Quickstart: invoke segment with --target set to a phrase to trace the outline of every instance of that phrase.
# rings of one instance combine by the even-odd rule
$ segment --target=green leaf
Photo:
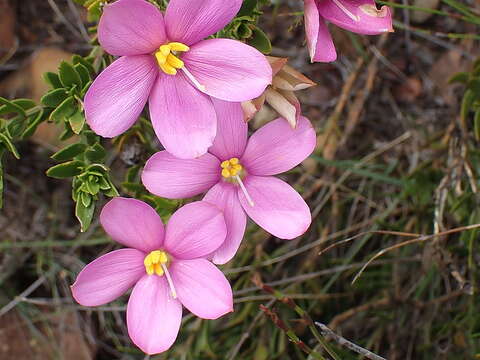
[[[50,157],[58,161],[65,161],[70,160],[77,156],[81,154],[86,150],[87,146],[86,144],[81,143],[77,143],[69,145],[68,146],[60,150]]]
[[[68,121],[69,121],[71,128],[74,133],[78,135],[82,130],[84,126],[85,122],[85,118],[81,111],[77,111],[70,117]]]
[[[46,106],[49,107],[56,107],[62,103],[68,96],[68,95],[67,91],[63,88],[57,88],[59,89],[55,89],[51,90],[41,98],[41,103]]]
[[[92,196],[89,194],[85,192],[81,192],[80,195],[80,200],[81,200],[84,207],[87,208],[91,205],[92,201]]]
[[[95,207],[95,203],[92,201],[89,206],[85,206],[82,201],[77,201],[76,205],[75,214],[81,225],[81,231],[84,232],[88,229],[91,223],[94,213]]]
[[[269,54],[272,50],[272,46],[270,41],[267,35],[259,28],[255,26],[252,30],[254,32],[253,33],[252,37],[248,40],[248,44],[254,47],[260,51],[265,54]]]
[[[62,133],[59,138],[61,142],[62,141],[66,141],[76,135],[75,134],[71,129],[71,127],[66,127]]]
[[[460,115],[463,120],[465,120],[475,100],[475,94],[472,90],[468,89],[467,89],[464,94],[461,105],[461,110]]]
[[[468,89],[469,89],[475,93],[477,99],[480,95],[480,79],[476,78],[471,80],[470,80],[467,85]]]
[[[145,191],[145,187],[142,184],[130,182],[123,182],[121,185],[123,189],[127,192],[132,193],[142,192]]]
[[[75,84],[80,90],[82,87],[82,82],[80,76],[73,66],[67,62],[64,61],[60,64],[59,69],[59,74],[60,80],[63,86],[67,88],[72,88]]]
[[[39,124],[45,120],[44,115],[44,111],[42,110],[34,117],[30,117],[29,119],[29,123],[24,131],[21,136],[22,140],[29,137],[33,135],[33,134],[36,130]]]
[[[78,64],[82,64],[88,70],[89,74],[89,75],[94,74],[95,74],[95,71],[93,67],[91,62],[84,58],[78,55],[74,55],[72,58],[72,61],[74,65]]]
[[[76,111],[76,102],[74,98],[75,97],[70,96],[63,101],[50,115],[50,117],[49,117],[51,121],[59,122],[64,121],[74,114],[73,113]]]
[[[76,160],[71,161],[56,165],[48,169],[46,173],[47,176],[60,179],[72,177],[81,174],[84,164],[83,162]]]
[[[6,148],[9,151],[16,157],[14,158],[20,159],[20,155],[17,150],[12,141],[9,137],[2,133],[0,133],[0,141]]]
[[[89,83],[91,79],[90,76],[88,69],[83,65],[84,64],[79,63],[74,66],[74,67],[81,79],[82,83],[82,87]]]
[[[4,183],[3,164],[3,152],[0,152],[0,209],[3,208],[3,201]]]
[[[63,87],[59,77],[58,75],[52,72],[46,72],[43,76],[45,81],[49,84],[50,84],[52,88],[61,88]]]
[[[36,102],[30,99],[20,98],[12,100],[13,103],[19,106],[25,110],[28,110],[36,106],[37,105]]]
[[[91,161],[92,162],[99,162],[103,161],[106,156],[106,151],[102,145],[98,143],[96,143],[87,150],[85,154],[87,159]]]
[[[100,185],[98,182],[98,178],[95,177],[94,179],[90,179],[85,183],[87,191],[92,195],[97,195],[100,190]]]
[[[257,3],[257,0],[244,0],[242,6],[239,11],[237,15],[237,17],[244,16],[250,16],[254,15],[254,11],[256,7]]]
[[[16,116],[15,118],[11,119],[5,129],[6,131],[12,139],[15,138],[19,137],[23,132],[26,125],[27,125],[27,121],[24,117],[20,116]]]
[[[465,72],[459,72],[451,77],[448,81],[449,84],[457,83],[461,83],[466,84],[468,81],[469,77],[469,73]]]
[[[252,37],[253,35],[253,31],[249,25],[244,23],[241,23],[238,27],[236,31],[237,34],[237,38],[242,39],[248,39]]]
[[[16,113],[26,117],[26,113],[24,109],[19,105],[13,101],[8,100],[2,97],[0,97],[0,104],[2,104],[2,106],[0,106],[0,115],[12,113]]]
[[[480,109],[476,111],[474,117],[474,134],[477,141],[480,141]]]

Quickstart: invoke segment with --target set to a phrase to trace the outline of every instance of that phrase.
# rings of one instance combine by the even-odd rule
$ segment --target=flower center
[[[171,262],[171,256],[167,252],[160,250],[156,250],[151,252],[145,257],[144,262],[146,273],[149,275],[154,275],[161,276],[165,275],[169,286],[171,291],[172,297],[175,299],[177,296],[175,288],[172,279],[168,270],[168,267]]]
[[[222,171],[221,173],[223,177],[227,179],[230,178],[234,177],[242,173],[243,168],[241,164],[240,163],[238,158],[231,158],[231,159],[223,161],[221,164]]]
[[[190,50],[188,46],[182,43],[178,42],[171,42],[161,46],[155,53],[155,57],[159,65],[163,72],[169,75],[177,75],[177,69],[182,69],[184,66],[184,62],[178,58],[178,52],[186,52]]]
[[[236,181],[240,187],[246,198],[249,205],[253,207],[254,203],[247,190],[242,180],[246,174],[242,165],[240,164],[239,159],[234,157],[228,160],[223,161],[221,164],[222,171],[221,172],[223,178],[227,181],[232,182]]]

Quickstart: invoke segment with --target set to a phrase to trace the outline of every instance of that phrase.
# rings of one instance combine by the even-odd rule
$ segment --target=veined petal
[[[233,258],[237,251],[244,236],[246,225],[246,215],[240,203],[237,193],[237,186],[226,182],[222,181],[210,189],[203,199],[203,200],[214,204],[223,211],[227,228],[227,234],[224,242],[211,256],[213,263],[218,264],[225,264]]]
[[[177,337],[181,322],[182,312],[182,307],[180,301],[172,298],[171,292],[167,282],[165,276],[160,277],[155,275],[150,276],[145,274],[138,282],[135,286],[130,297],[127,308],[127,324],[129,336],[132,340],[141,350],[150,355],[160,353],[169,349],[172,345]]]
[[[152,87],[158,74],[158,68],[155,64],[153,56],[148,55],[121,57],[105,69],[95,80],[87,92],[84,102],[86,121],[95,133],[104,137],[114,137],[121,134],[133,125],[141,113],[146,103]]]
[[[185,78],[181,71],[174,76],[161,73],[154,86],[149,100],[151,119],[157,136],[167,151],[179,158],[187,159],[196,158],[206,153],[208,149],[213,143],[216,133],[216,114],[210,98],[193,87]]]
[[[97,306],[105,304],[114,300],[123,294],[137,282],[145,273],[145,268],[143,262],[145,254],[137,249],[121,249],[110,252],[98,258],[89,264],[79,273],[75,282],[71,287],[72,295],[78,303],[84,306]]]
[[[116,197],[108,202],[101,211],[100,217],[100,221],[105,231],[116,241],[123,245],[143,251],[147,253],[162,247],[165,231],[162,221],[157,213],[152,207],[145,203],[135,199]]]
[[[198,43],[191,47],[190,51],[185,54],[182,59],[185,63],[187,68],[194,76],[205,88],[204,92],[213,97],[223,100],[237,102],[249,100],[260,96],[268,85],[272,82],[272,70],[264,55],[254,48],[235,40],[227,39],[210,39]]]
[[[309,120],[303,116],[299,118],[296,128],[292,129],[284,119],[280,118],[270,122],[263,126],[252,135],[249,140],[244,154],[240,161],[245,167],[249,174],[264,176],[278,174],[290,170],[308,157],[314,150],[316,143],[316,134]]]
[[[221,271],[207,260],[203,259],[196,259],[192,260],[178,260],[172,263],[170,268],[172,277],[179,299],[184,306],[194,314],[199,317],[205,319],[216,319],[228,313],[233,311],[233,296],[230,284]]]
[[[318,1],[317,3],[319,14],[332,23],[347,30],[357,33],[371,35],[376,35],[385,32],[389,32],[393,31],[392,24],[392,15],[389,7],[383,6],[378,10],[374,0],[330,0],[326,1]]]
[[[166,10],[165,19],[169,40],[181,42],[188,45],[194,44],[224,28],[235,16],[238,12],[242,4],[242,0],[204,0],[200,1],[182,0],[171,0]]]
[[[331,62],[336,60],[337,56],[334,44],[330,33],[324,20],[320,15],[317,6],[317,0],[304,0],[304,16],[307,44],[309,51],[311,62]],[[330,2],[330,0],[325,0],[325,2]]]
[[[218,249],[225,239],[227,231],[224,216],[221,210],[216,206],[203,201],[198,201],[183,206],[172,215],[167,225],[164,247],[170,253],[177,259],[190,259],[199,258],[209,254]]]
[[[245,124],[243,111],[240,103],[228,102],[211,98],[213,102],[217,116],[217,135],[212,146],[208,151],[222,160],[227,160],[233,157],[240,158],[243,154],[247,141],[248,124]]]
[[[260,226],[270,233],[279,238],[284,239],[292,239],[301,235],[306,232],[311,222],[311,214],[308,206],[300,195],[289,185],[283,181],[274,177],[247,176],[244,181],[245,186],[254,203],[254,206],[249,205],[242,191],[238,190],[239,199],[248,216]]]
[[[159,48],[166,40],[165,26],[162,13],[155,6],[143,0],[119,0],[111,4],[105,5],[98,27],[98,39],[101,46],[109,53],[116,56],[135,55],[150,54]]]
[[[194,159],[180,159],[175,157],[166,151],[160,151],[155,154],[148,160],[142,173],[142,182],[148,190],[155,195],[171,199],[177,199],[188,198],[203,193],[216,184],[220,179],[220,161],[214,156],[208,153]]]

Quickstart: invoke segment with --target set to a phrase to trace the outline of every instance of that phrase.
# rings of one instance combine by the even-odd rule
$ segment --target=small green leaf
[[[465,72],[459,72],[451,77],[448,81],[449,84],[457,83],[461,83],[465,84],[468,82],[469,78],[469,73]]]
[[[48,107],[56,107],[62,103],[68,96],[68,94],[64,88],[57,88],[59,89],[55,89],[51,90],[41,98],[41,103],[44,105]]]
[[[463,120],[465,120],[472,106],[475,99],[475,94],[472,90],[468,89],[467,89],[464,94],[461,105],[461,110],[460,115]]]
[[[236,31],[237,35],[237,38],[242,39],[248,39],[252,37],[253,36],[253,32],[249,25],[244,23],[241,23],[238,27]]]
[[[19,105],[14,102],[16,101],[11,101],[6,99],[2,97],[0,97],[0,104],[2,104],[2,106],[0,106],[0,115],[12,113],[16,113],[26,117],[26,113],[24,109]]]
[[[58,75],[52,72],[46,72],[43,76],[45,81],[53,87],[51,88],[61,88],[63,87],[59,77]]]
[[[100,186],[98,182],[98,178],[95,178],[85,183],[87,191],[92,195],[97,195],[100,190]]]
[[[99,162],[103,161],[106,156],[106,152],[103,146],[98,143],[96,143],[87,150],[85,154],[87,159],[91,161],[92,162]]]
[[[27,121],[24,117],[20,116],[16,116],[15,118],[11,119],[5,129],[6,131],[12,139],[15,138],[19,137],[23,132],[26,125],[27,125]]]
[[[56,165],[50,168],[46,171],[47,176],[60,179],[76,176],[82,173],[82,169],[84,165],[83,162],[76,160],[71,161]]]
[[[81,79],[82,83],[82,87],[89,83],[91,79],[90,76],[88,69],[83,65],[84,64],[79,63],[74,66],[74,67]]]
[[[66,127],[62,133],[59,138],[61,141],[65,141],[75,136],[75,134],[71,129],[71,127]]]
[[[73,66],[65,61],[64,61],[60,64],[59,69],[59,74],[60,80],[63,86],[67,88],[72,88],[75,84],[78,88],[82,89],[82,82],[80,76]]]
[[[75,134],[80,134],[84,126],[85,122],[85,118],[81,111],[77,111],[69,118],[69,122],[72,130]]]
[[[88,207],[83,204],[83,201],[77,201],[76,205],[75,214],[81,225],[81,231],[84,232],[88,229],[91,223],[93,216],[95,208],[95,203],[92,201],[90,205]]]
[[[77,156],[81,154],[86,150],[87,146],[86,144],[81,143],[77,143],[69,145],[68,146],[60,150],[50,157],[58,161],[65,161],[70,160]]]
[[[25,110],[28,110],[36,106],[37,105],[36,102],[30,99],[20,98],[17,99],[15,99],[11,101]]]
[[[24,131],[21,136],[22,140],[29,137],[33,135],[33,134],[36,130],[39,124],[45,120],[43,110],[42,110],[34,117],[30,117],[29,119],[29,123]]]
[[[145,191],[145,187],[142,184],[130,182],[123,182],[121,185],[123,189],[127,192],[132,193],[142,192]]]
[[[268,37],[260,28],[256,27],[252,28],[253,33],[252,37],[248,40],[248,44],[254,47],[260,51],[265,54],[269,54],[272,50],[272,46],[270,41]]]
[[[476,111],[474,117],[474,134],[477,141],[480,141],[480,109]]]
[[[478,98],[480,95],[480,79],[476,78],[471,80],[470,80],[467,85],[467,88],[474,92],[475,93],[475,97]]]
[[[80,200],[81,200],[84,207],[87,208],[91,205],[92,201],[92,196],[89,194],[85,192],[81,192],[80,195]]]
[[[78,64],[82,64],[88,70],[89,74],[89,75],[94,74],[95,74],[95,71],[93,67],[91,62],[89,60],[78,55],[74,55],[72,58],[72,61],[74,65]]]
[[[75,99],[71,96],[70,96],[63,101],[50,115],[50,120],[52,121],[59,122],[64,121],[70,117],[71,116],[72,116],[76,109],[76,104]]]
[[[257,0],[244,0],[242,5],[237,15],[237,17],[244,16],[252,16],[253,14],[257,4]]]
[[[6,148],[9,151],[16,157],[14,158],[20,159],[20,155],[17,150],[12,141],[9,137],[2,133],[0,133],[0,141]]]

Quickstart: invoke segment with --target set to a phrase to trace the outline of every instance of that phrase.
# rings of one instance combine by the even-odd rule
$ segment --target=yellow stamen
[[[176,75],[177,73],[177,69],[176,69],[168,63],[167,62],[163,64],[159,64],[161,69],[167,74],[170,75]]]
[[[164,266],[168,266],[169,260],[168,254],[165,252],[160,250],[156,250],[151,252],[145,257],[144,262],[146,273],[149,275],[157,274],[156,275],[160,276],[164,275],[165,271],[164,270]]]
[[[223,177],[228,179],[229,178],[234,177],[240,174],[243,169],[242,165],[240,163],[238,158],[232,158],[230,159],[222,162],[221,165],[222,170],[221,173]]]
[[[162,45],[154,54],[158,64],[164,73],[171,75],[177,75],[177,69],[184,69],[184,62],[177,56],[179,56],[178,52],[185,52],[191,50],[188,46],[182,43],[177,42],[173,42]]]
[[[184,65],[184,62],[174,55],[173,54],[169,54],[166,61],[173,67],[177,69],[181,69]]]
[[[172,51],[186,52],[190,50],[190,48],[186,45],[182,43],[178,42],[170,42],[169,45]]]

